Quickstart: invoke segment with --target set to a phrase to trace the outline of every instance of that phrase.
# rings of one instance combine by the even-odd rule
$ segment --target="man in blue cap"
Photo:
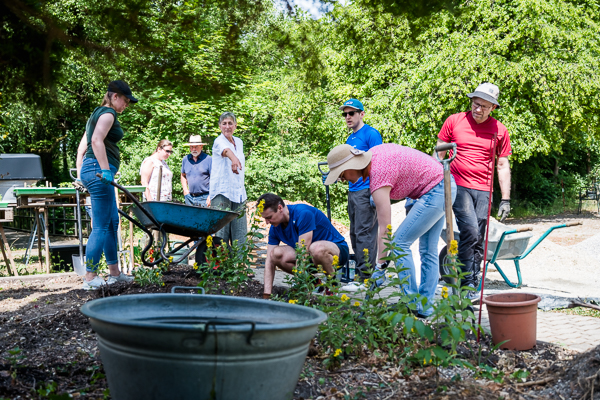
[[[355,291],[366,288],[362,282],[369,277],[365,263],[369,261],[373,269],[376,264],[377,252],[377,241],[378,227],[376,210],[371,198],[368,177],[364,182],[361,177],[356,183],[349,182],[348,205],[348,210],[350,222],[350,234],[351,244],[356,257],[356,268],[359,278],[359,282],[353,282],[343,287],[342,290]],[[345,143],[359,150],[367,151],[373,147],[382,144],[382,137],[378,131],[362,121],[365,114],[363,104],[357,99],[351,98],[339,107],[348,127],[352,132]],[[368,249],[368,261],[365,257],[364,249]]]

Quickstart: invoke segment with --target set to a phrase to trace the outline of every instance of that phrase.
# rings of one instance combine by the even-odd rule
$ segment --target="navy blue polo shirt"
[[[359,150],[368,151],[373,147],[382,144],[382,139],[381,135],[377,130],[366,124],[356,132],[351,134],[347,139],[346,143]],[[369,178],[364,182],[361,176],[356,183],[349,182],[349,191],[354,192],[369,188]]]
[[[282,242],[291,247],[295,248],[299,240],[300,235],[313,231],[313,235],[312,242],[324,240],[338,244],[347,246],[344,238],[335,228],[323,212],[314,207],[303,204],[288,205],[289,215],[290,219],[286,227],[281,224],[277,227],[273,226],[270,227],[268,242],[269,245],[278,245]]]
[[[195,194],[204,193],[208,193],[210,188],[210,177],[212,166],[212,157],[203,152],[201,152],[196,162],[191,154],[189,154],[183,158],[182,163],[181,173],[185,173],[190,193]]]

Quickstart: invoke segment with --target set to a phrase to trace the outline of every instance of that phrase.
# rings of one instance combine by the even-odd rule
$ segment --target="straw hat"
[[[342,172],[349,169],[358,170],[362,170],[370,163],[372,156],[372,152],[359,150],[347,144],[343,144],[335,147],[328,153],[327,160],[329,168],[329,172],[324,185],[330,185],[336,182]]]
[[[207,143],[203,143],[200,135],[191,135],[189,139],[189,143],[184,144],[186,145],[207,145]]]

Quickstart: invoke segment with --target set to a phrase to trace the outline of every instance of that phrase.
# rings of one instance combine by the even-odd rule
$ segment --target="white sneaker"
[[[83,280],[83,284],[82,289],[87,290],[93,290],[98,289],[103,286],[106,286],[107,284],[101,277],[97,275],[98,276],[94,277],[91,281],[87,281],[84,276]]]
[[[118,282],[124,282],[129,283],[133,281],[135,277],[127,275],[121,272],[120,275],[116,276],[109,275],[109,276],[106,282],[107,285],[111,285]]]
[[[340,290],[351,292],[355,292],[361,290],[366,290],[366,289],[365,285],[358,282],[350,282],[349,284],[340,288]]]

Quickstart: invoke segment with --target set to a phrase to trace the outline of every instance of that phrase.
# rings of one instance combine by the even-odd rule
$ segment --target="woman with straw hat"
[[[398,274],[401,280],[408,276],[408,286],[401,288],[408,294],[419,294],[428,299],[426,306],[417,301],[417,311],[420,317],[428,317],[433,311],[431,304],[439,277],[438,243],[440,234],[444,225],[444,193],[443,170],[441,164],[428,155],[417,150],[395,144],[384,144],[376,146],[365,152],[355,149],[349,145],[345,144],[336,147],[330,151],[327,157],[330,171],[324,184],[329,185],[339,180],[355,182],[361,177],[370,179],[370,188],[376,208],[379,227],[378,238],[378,262],[374,276],[378,286],[384,283],[385,278],[383,258],[387,256],[383,240],[387,230],[391,228],[391,200],[400,200],[408,197],[417,200],[393,236],[393,243],[402,250],[395,255],[403,255],[397,267],[406,269]],[[415,276],[415,267],[410,246],[419,238],[419,249],[421,257],[421,283],[417,284]],[[456,195],[456,185],[452,179],[452,202]]]

